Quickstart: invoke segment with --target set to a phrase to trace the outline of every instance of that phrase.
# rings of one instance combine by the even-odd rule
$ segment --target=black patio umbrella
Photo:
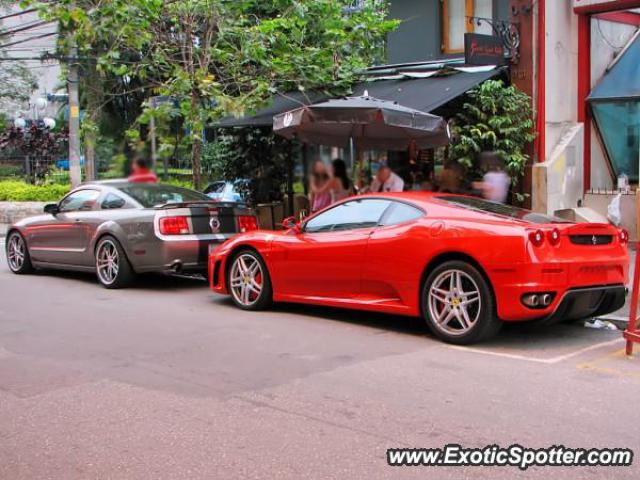
[[[414,141],[418,148],[423,148],[447,145],[449,141],[449,132],[445,120],[441,117],[402,106],[394,102],[369,97],[365,91],[365,96],[334,99],[308,106],[304,106],[273,116],[273,131],[282,136],[308,143],[347,148],[352,138],[357,149],[406,150]]]

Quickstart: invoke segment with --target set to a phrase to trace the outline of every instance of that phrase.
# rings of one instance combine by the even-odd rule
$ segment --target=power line
[[[0,21],[2,21],[6,19],[15,17],[34,12],[35,12],[39,9],[34,8],[30,8],[32,9],[29,9],[2,16],[0,16]]]
[[[10,36],[16,33],[31,29],[49,24],[54,23],[51,21],[40,21],[28,25],[22,26],[12,30],[1,32],[0,33],[0,37],[6,36]]]
[[[50,33],[46,33],[34,36],[29,38],[23,39],[5,44],[0,44],[0,50],[1,50],[7,47],[16,45],[29,42],[30,41],[39,39],[51,36],[58,35],[58,32],[48,32]]]

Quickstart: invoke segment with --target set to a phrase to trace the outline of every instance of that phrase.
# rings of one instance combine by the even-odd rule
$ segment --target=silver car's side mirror
[[[46,204],[44,208],[44,213],[50,214],[55,216],[60,212],[58,204]]]

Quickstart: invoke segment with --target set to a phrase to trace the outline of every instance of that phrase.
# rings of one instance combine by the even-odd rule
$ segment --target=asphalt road
[[[247,313],[235,309],[228,299],[211,295],[203,281],[147,276],[130,290],[108,291],[98,286],[92,275],[40,273],[32,276],[14,276],[7,270],[3,253],[0,262],[0,479],[161,479],[247,479],[512,478],[639,479],[639,456],[632,467],[534,467],[524,472],[512,467],[388,467],[385,449],[395,447],[440,447],[452,442],[471,447],[518,444],[525,446],[630,447],[640,456],[640,362],[624,358],[620,333],[569,326],[535,329],[520,326],[506,329],[494,342],[472,348],[453,348],[430,338],[418,320],[299,306],[278,306],[271,312]]]

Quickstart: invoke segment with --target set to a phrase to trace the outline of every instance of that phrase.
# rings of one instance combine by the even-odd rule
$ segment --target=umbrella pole
[[[294,161],[292,157],[293,153],[293,142],[289,141],[287,150],[287,180],[288,212],[288,216],[294,216],[294,194],[293,181]]]
[[[355,189],[356,185],[358,194],[367,185],[361,184],[361,180],[364,180],[364,166],[363,157],[364,153],[360,148],[355,147],[355,161],[353,169],[354,179],[353,184]]]

